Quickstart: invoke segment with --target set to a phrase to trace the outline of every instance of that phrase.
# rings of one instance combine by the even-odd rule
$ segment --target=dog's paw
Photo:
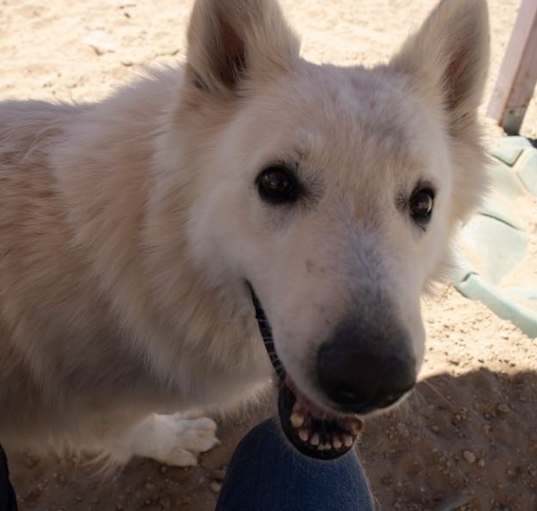
[[[154,459],[162,463],[175,466],[192,466],[197,465],[197,454],[208,451],[219,443],[216,434],[217,425],[211,418],[186,418],[180,414],[175,415],[153,415],[145,421],[137,428],[134,449],[137,455]]]
[[[189,467],[198,465],[198,455],[187,450],[176,447],[167,452],[163,453],[157,457],[152,458],[161,463],[169,466],[182,467]]]
[[[205,452],[216,446],[220,442],[216,436],[217,425],[212,419],[205,417],[194,419],[187,419],[173,415],[172,418],[175,424],[178,443],[184,448],[190,451],[198,453]]]

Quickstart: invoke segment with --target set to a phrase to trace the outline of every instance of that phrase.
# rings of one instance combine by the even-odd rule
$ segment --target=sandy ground
[[[504,510],[536,511],[537,505],[537,351],[535,343],[510,324],[493,316],[485,307],[468,301],[446,286],[424,304],[429,341],[423,380],[414,396],[396,412],[368,423],[359,450],[381,510]],[[141,71],[143,65],[178,62],[185,54],[184,31],[192,0],[93,0],[89,2],[61,0],[0,0],[0,100],[12,97],[42,99],[97,100]],[[221,436],[224,443],[202,459],[202,466],[192,469],[167,468],[146,460],[135,461],[114,477],[98,478],[81,460],[40,460],[26,454],[12,454],[13,478],[19,492],[22,511],[143,510],[152,511],[173,509],[212,511],[226,463],[241,434],[266,412],[266,405],[240,419],[223,425]],[[342,64],[371,64],[386,59],[432,6],[432,0],[339,0],[335,2],[316,2],[309,0],[283,0],[284,7],[303,38],[304,55],[315,61],[330,61]],[[518,0],[490,0],[493,37],[492,68],[489,92],[505,49],[519,4]],[[535,98],[527,115],[524,134],[537,138],[537,109]],[[537,211],[531,228],[537,233]]]

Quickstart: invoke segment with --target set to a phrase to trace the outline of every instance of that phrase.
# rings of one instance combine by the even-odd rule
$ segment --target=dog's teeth
[[[337,435],[336,437],[332,438],[332,445],[334,449],[338,450],[342,448],[343,444],[341,440]]]
[[[291,414],[290,421],[293,427],[298,429],[299,428],[304,425],[305,420],[304,416],[302,414],[294,412],[296,413]]]
[[[321,450],[325,451],[326,450],[331,450],[331,445],[328,443],[323,443],[321,447]]]
[[[309,438],[309,431],[305,430],[306,429],[300,429],[298,433],[299,438],[304,442],[307,442]]]
[[[311,437],[310,442],[310,444],[313,446],[319,446],[320,442],[320,439],[318,434],[316,433]]]
[[[352,436],[348,435],[344,435],[343,438],[344,443],[345,447],[352,447],[353,443],[354,445],[354,440]]]

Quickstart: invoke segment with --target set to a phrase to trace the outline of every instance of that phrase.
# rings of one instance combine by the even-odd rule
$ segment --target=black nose
[[[382,341],[374,336],[370,339],[365,339],[354,329],[348,326],[339,329],[335,338],[321,346],[318,355],[317,367],[320,386],[330,399],[344,411],[359,413],[365,413],[392,405],[413,388],[416,382],[416,365],[414,357],[409,353],[409,343],[404,335],[400,335],[399,341],[392,339]]]

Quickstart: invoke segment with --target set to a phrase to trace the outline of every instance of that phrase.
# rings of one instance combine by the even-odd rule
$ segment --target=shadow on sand
[[[397,410],[369,421],[359,447],[360,455],[367,472],[380,509],[412,511],[483,510],[537,510],[537,373],[524,372],[507,375],[483,369],[460,375],[439,374],[422,381],[413,396]],[[202,458],[201,466],[190,469],[165,467],[147,460],[135,460],[113,477],[97,477],[92,469],[70,461],[38,460],[26,455],[11,455],[12,478],[18,490],[21,509],[25,511],[63,510],[136,511],[158,511],[179,509],[183,511],[213,511],[223,466],[227,463],[237,443],[247,430],[270,413],[271,404],[263,403],[238,420],[226,420],[220,434],[223,444]]]

